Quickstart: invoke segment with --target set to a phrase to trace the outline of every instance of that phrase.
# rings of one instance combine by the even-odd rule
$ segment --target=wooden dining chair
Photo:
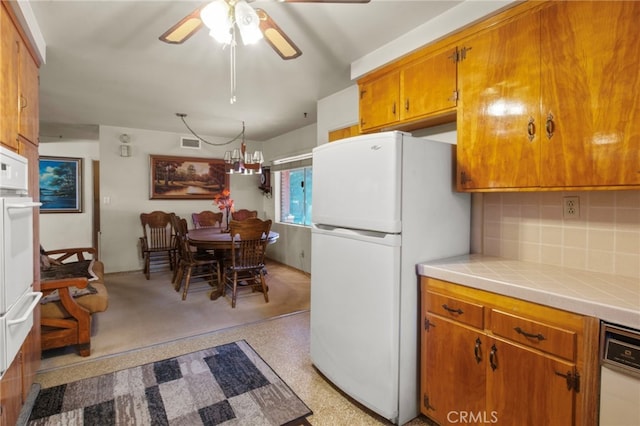
[[[263,293],[265,302],[269,303],[268,294],[268,288],[266,284],[264,274],[265,266],[264,262],[269,233],[272,225],[272,220],[263,221],[257,218],[251,218],[241,221],[231,220],[230,225],[230,233],[232,241],[231,259],[225,263],[223,278],[224,284],[221,295],[226,295],[226,288],[230,287],[232,291],[232,309],[236,306],[238,287],[241,282],[247,283],[242,288],[251,288],[252,292],[259,291]]]
[[[195,251],[188,241],[188,227],[186,219],[173,215],[172,220],[174,222],[176,231],[176,238],[179,250],[179,261],[172,281],[176,292],[179,292],[182,286],[182,282],[184,277],[184,288],[182,294],[182,300],[186,300],[189,287],[193,278],[205,278],[210,286],[219,288],[218,286],[222,285],[220,263],[219,259],[212,254],[206,251]]]
[[[144,267],[143,272],[148,280],[150,277],[151,261],[155,264],[167,264],[172,271],[174,267],[177,250],[173,227],[171,224],[170,213],[159,211],[153,211],[152,213],[140,213],[140,219],[143,230],[143,235],[140,240],[141,253],[144,260]]]
[[[217,213],[208,210],[198,213],[192,213],[192,219],[195,229],[206,227],[216,227],[222,226],[223,216],[222,212]]]
[[[257,218],[257,211],[253,210],[244,209],[240,209],[231,213],[232,219],[233,220],[237,221],[241,221],[245,220],[249,218]]]

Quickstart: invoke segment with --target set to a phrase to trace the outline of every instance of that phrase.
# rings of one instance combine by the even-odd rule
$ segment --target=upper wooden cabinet
[[[418,54],[359,80],[360,100],[360,130],[364,133],[388,127],[400,127],[404,125],[456,110],[456,66],[457,52],[455,47],[448,47],[443,49],[422,51]]]
[[[393,71],[359,83],[360,102],[359,100],[360,128],[362,133],[387,125],[397,122],[399,119],[399,88],[400,74],[398,70]]]
[[[0,143],[17,151],[18,145],[18,98],[19,52],[20,36],[3,4],[0,7]]]
[[[633,25],[640,19],[640,2],[606,2],[606,8],[600,2],[549,2],[473,34],[459,44],[467,51],[466,59],[458,63],[458,84],[460,96],[457,114],[458,132],[457,186],[459,190],[524,189],[580,189],[640,186],[640,72],[640,35]]]
[[[332,142],[338,140],[350,137],[359,135],[359,127],[356,123],[356,125],[351,126],[334,130],[328,133],[328,142]]]
[[[19,97],[17,101],[19,118],[19,134],[34,144],[38,144],[39,130],[39,71],[37,63],[35,62],[25,44],[20,43],[19,48],[19,72],[18,89]]]
[[[450,47],[416,60],[403,67],[400,74],[400,98],[401,102],[400,115],[400,120],[414,120],[427,115],[436,114],[454,109],[457,103],[457,51],[456,47]]]
[[[39,94],[38,65],[31,55],[28,47],[23,41],[18,30],[14,24],[4,3],[0,9],[0,66],[1,70],[0,81],[0,143],[13,149],[18,149],[18,135],[37,145],[38,140],[39,126],[38,116],[39,108]]]
[[[468,49],[465,59],[458,64],[458,83],[460,94],[457,117],[458,145],[457,151],[458,167],[457,172],[459,189],[491,188],[500,185],[506,187],[532,187],[538,185],[539,139],[535,134],[540,122],[539,104],[540,92],[539,70],[540,66],[539,15],[514,18],[476,34],[464,43],[460,49]]]

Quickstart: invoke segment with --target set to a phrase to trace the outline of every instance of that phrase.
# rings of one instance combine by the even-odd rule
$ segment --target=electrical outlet
[[[563,218],[576,218],[580,217],[580,205],[578,196],[567,196],[563,198]]]

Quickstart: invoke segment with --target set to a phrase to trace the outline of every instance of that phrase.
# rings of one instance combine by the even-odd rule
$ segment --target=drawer
[[[577,333],[573,331],[560,328],[551,325],[528,319],[519,316],[493,309],[491,312],[490,329],[494,334],[525,345],[563,358],[571,361],[575,360],[577,343]]]
[[[484,328],[484,307],[481,305],[451,297],[450,297],[427,291],[426,304],[425,308],[432,313],[452,319],[470,326],[482,329]]]

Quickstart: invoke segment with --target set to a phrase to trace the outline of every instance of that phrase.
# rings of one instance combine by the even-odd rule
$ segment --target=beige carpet
[[[147,281],[141,272],[106,274],[105,280],[109,293],[109,307],[106,312],[95,314],[93,320],[91,356],[82,358],[71,349],[57,349],[44,352],[40,372],[76,364],[80,364],[117,354],[245,324],[249,324],[290,313],[309,310],[310,301],[310,279],[308,275],[279,263],[268,262],[267,284],[269,288],[269,303],[265,303],[262,293],[239,292],[236,309],[231,309],[230,296],[212,301],[207,297],[211,287],[205,282],[192,282],[186,301],[181,301],[181,293],[176,293],[171,284],[171,275],[169,271],[152,273],[151,279]]]

